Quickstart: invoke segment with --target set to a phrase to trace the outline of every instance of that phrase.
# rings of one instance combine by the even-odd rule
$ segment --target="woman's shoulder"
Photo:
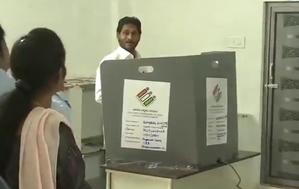
[[[65,146],[65,147],[69,145],[73,145],[74,143],[76,144],[72,129],[66,124],[63,122],[61,122],[60,125],[59,129],[60,141],[60,146]]]
[[[75,137],[74,139],[73,133],[70,127],[64,123],[62,122],[60,123],[59,132],[60,137],[59,146],[59,158],[65,159],[69,154],[67,154],[71,151],[74,152],[78,148],[76,144]],[[77,152],[78,154],[80,153],[78,152]]]
[[[63,136],[67,136],[69,137],[73,135],[73,133],[71,129],[66,123],[62,122],[60,122],[59,128],[59,132],[60,136],[63,135]]]

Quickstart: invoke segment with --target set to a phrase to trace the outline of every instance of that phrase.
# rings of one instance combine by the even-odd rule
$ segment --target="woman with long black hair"
[[[44,28],[38,28],[31,31],[26,35],[20,38],[13,46],[10,59],[11,68],[13,75],[16,80],[16,87],[10,92],[0,97],[0,175],[7,183],[11,189],[19,189],[19,172],[20,168],[19,164],[20,156],[20,146],[23,135],[22,135],[24,123],[29,114],[35,109],[38,108],[46,110],[51,107],[52,96],[63,88],[66,73],[65,58],[65,50],[62,42],[55,32]],[[59,128],[59,146],[58,150],[56,176],[55,181],[56,185],[56,189],[91,189],[85,180],[85,165],[80,151],[76,144],[72,131],[67,125],[61,122],[57,127]],[[21,188],[24,189],[32,189],[30,188]]]

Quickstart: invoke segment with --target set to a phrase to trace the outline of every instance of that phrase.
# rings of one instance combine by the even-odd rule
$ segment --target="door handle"
[[[270,63],[269,72],[269,77],[272,81],[273,77],[273,63]]]

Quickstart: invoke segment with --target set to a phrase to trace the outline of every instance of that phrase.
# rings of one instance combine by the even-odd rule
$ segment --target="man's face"
[[[121,32],[116,34],[119,42],[119,45],[126,50],[130,52],[134,52],[134,51],[140,40],[140,34],[138,31],[136,26],[131,24],[128,24],[124,25]]]
[[[0,68],[4,69],[5,71],[10,68],[9,63],[10,59],[9,55],[9,51],[5,41],[4,39],[1,44],[0,45],[1,45],[2,53],[0,55]]]

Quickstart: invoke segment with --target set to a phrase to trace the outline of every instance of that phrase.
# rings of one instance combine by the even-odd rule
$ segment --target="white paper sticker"
[[[206,113],[207,117],[206,124],[206,144],[207,146],[214,145],[223,144],[227,143],[227,105],[228,101],[227,96],[227,79],[225,78],[206,78],[206,102],[207,100],[206,109]]]
[[[125,79],[124,82],[123,101],[122,122],[121,148],[126,148],[150,150],[161,151],[167,151],[167,141],[168,119],[169,110],[170,88],[170,83],[164,82],[160,82],[136,80]]]

